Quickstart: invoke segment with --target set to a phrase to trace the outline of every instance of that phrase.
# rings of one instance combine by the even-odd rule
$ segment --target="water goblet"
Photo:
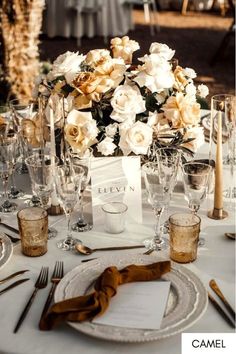
[[[9,179],[13,171],[15,153],[16,143],[15,137],[4,137],[4,139],[1,135],[0,144],[0,176],[2,180],[4,191],[4,199],[5,199],[3,203],[0,207],[0,211],[3,212],[9,213],[15,210],[16,210],[17,204],[12,202],[8,200],[8,189]]]
[[[145,246],[149,249],[160,250],[166,249],[168,245],[166,240],[162,237],[163,231],[161,225],[161,217],[165,209],[169,204],[171,191],[168,185],[167,180],[165,176],[161,174],[159,162],[148,162],[142,166],[142,170],[144,178],[145,186],[148,193],[148,201],[151,205],[153,210],[156,217],[155,233],[154,237],[150,240],[145,240],[144,242]]]
[[[31,119],[36,113],[34,109],[35,107],[33,102],[32,101],[26,102],[22,101],[22,102],[17,99],[14,99],[9,102],[10,107],[12,114],[13,119],[15,128],[19,133],[20,131],[20,137],[21,159],[21,164],[18,169],[17,167],[17,172],[20,174],[27,174],[28,172],[27,165],[26,167],[25,161],[25,157],[26,153],[25,148],[25,144],[22,132],[22,123],[24,119]]]
[[[76,223],[72,224],[72,229],[73,231],[82,232],[88,231],[92,229],[92,225],[88,222],[87,221],[84,216],[83,207],[84,193],[90,181],[91,176],[90,172],[91,166],[92,150],[90,147],[81,157],[78,153],[72,152],[70,153],[70,157],[73,169],[76,175],[78,170],[79,174],[81,170],[81,166],[82,166],[84,170],[84,174],[82,178],[79,202],[79,207],[78,211],[79,215],[78,219]]]
[[[207,193],[209,185],[209,180],[212,169],[212,167],[208,164],[192,161],[193,162],[188,162],[182,165],[183,178],[184,188],[185,199],[187,200],[189,208],[193,214],[197,214],[198,210],[199,210],[201,205],[206,198]],[[199,237],[199,246],[203,246],[205,243],[204,237]]]
[[[78,239],[73,238],[72,234],[71,225],[71,215],[78,200],[80,192],[81,184],[84,172],[84,169],[81,167],[77,169],[76,175],[72,166],[70,162],[69,164],[66,160],[63,165],[57,167],[55,178],[55,183],[57,195],[60,202],[64,210],[67,222],[67,234],[66,238],[62,240],[57,243],[57,247],[65,251],[72,250],[77,243],[81,243],[82,242]]]
[[[53,179],[55,166],[59,163],[59,159],[56,156],[46,155],[38,153],[34,153],[34,154],[26,158],[25,162],[28,168],[31,181],[33,194],[37,195],[40,200],[41,204],[44,209],[47,209],[51,194],[53,190]],[[57,231],[53,228],[49,227],[48,232],[48,239],[55,237],[57,235]]]

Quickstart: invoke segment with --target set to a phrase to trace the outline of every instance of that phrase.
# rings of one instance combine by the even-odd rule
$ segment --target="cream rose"
[[[140,87],[146,87],[153,93],[160,92],[164,90],[173,86],[174,82],[174,76],[171,69],[171,65],[163,58],[156,54],[150,54],[138,59],[144,63],[143,65],[138,67],[138,72],[135,77],[133,81],[137,82]]]
[[[111,47],[114,59],[115,58],[123,58],[126,64],[130,64],[132,62],[132,58],[133,52],[134,52],[139,49],[140,49],[139,43],[133,40],[130,40],[128,36],[123,36],[125,37],[119,38],[117,37],[112,39],[111,42]]]
[[[124,85],[120,86],[119,85],[116,89],[111,100],[111,105],[113,109],[111,116],[112,119],[118,122],[123,122],[128,118],[134,121],[137,114],[144,112],[146,110],[145,106],[145,102],[137,86],[135,85],[131,86],[127,84]]]
[[[152,137],[153,131],[151,127],[147,124],[146,124],[139,121],[129,127],[127,130],[123,129],[120,130],[120,139],[119,146],[125,156],[132,152],[137,155],[140,154],[146,154],[148,149],[148,148],[152,142]]]
[[[165,44],[154,42],[153,42],[150,47],[149,51],[152,55],[153,53],[157,54],[162,57],[166,60],[171,60],[175,53],[175,50],[172,50]]]
[[[105,139],[100,142],[97,146],[97,150],[103,155],[106,156],[111,155],[113,154],[115,149],[116,149],[116,145],[113,143],[113,139],[109,137],[106,137]]]
[[[111,59],[104,62],[97,66],[94,73],[98,76],[104,76],[109,79],[113,80],[112,88],[116,88],[124,78],[124,75],[127,69],[123,59],[119,58],[120,59],[112,59],[111,57]]]
[[[84,152],[93,144],[96,142],[96,138],[98,134],[98,129],[96,125],[96,121],[92,117],[91,112],[84,112],[73,110],[67,115],[67,122],[64,129],[65,133],[65,138],[74,151],[78,151],[79,153]]]
[[[177,93],[176,96],[172,96],[168,98],[166,102],[162,108],[165,116],[173,128],[182,128],[192,126],[194,126],[198,124],[200,120],[200,104],[193,100],[192,96],[189,97],[188,95],[184,96],[183,93]]]
[[[89,100],[99,102],[101,98],[101,95],[106,92],[112,88],[113,82],[110,78],[99,76],[94,73],[90,72],[83,72],[85,73],[80,73],[73,82],[73,84],[77,91],[81,94],[85,96],[86,96],[87,100],[88,108],[89,106]],[[85,102],[84,100],[83,103]],[[78,107],[78,102],[77,105]]]
[[[190,129],[187,129],[186,133],[184,135],[184,139],[186,140],[191,138],[195,139],[187,143],[181,145],[186,148],[187,148],[193,152],[195,153],[204,143],[205,142],[204,137],[204,132],[202,127],[194,127]]]
[[[78,51],[77,53],[68,51],[67,52],[57,57],[57,59],[53,62],[52,69],[49,73],[47,77],[48,80],[51,81],[55,79],[60,76],[64,76],[68,84],[71,84],[74,79],[79,71],[80,71],[80,66],[83,61],[84,61],[85,57],[84,55],[79,55]]]
[[[97,66],[98,66],[111,59],[110,53],[108,50],[104,49],[97,49],[93,50],[90,50],[86,56],[85,60],[86,64],[94,68]]]
[[[199,84],[201,85],[198,85],[197,90],[200,97],[204,98],[209,94],[209,90],[207,86],[203,84]]]

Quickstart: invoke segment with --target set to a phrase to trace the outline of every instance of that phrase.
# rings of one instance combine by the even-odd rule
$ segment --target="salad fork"
[[[53,275],[52,273],[51,281],[52,285],[46,301],[40,318],[40,321],[47,312],[49,308],[51,302],[57,285],[60,281],[62,278],[64,273],[63,266],[63,262],[61,261],[56,261],[54,268]]]
[[[35,283],[35,288],[24,309],[21,314],[17,323],[14,329],[14,333],[16,333],[20,327],[24,320],[32,304],[39,289],[42,289],[46,287],[47,286],[48,278],[48,267],[42,267],[38,277]]]

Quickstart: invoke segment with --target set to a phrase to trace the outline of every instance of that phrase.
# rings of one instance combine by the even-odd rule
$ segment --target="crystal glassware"
[[[58,248],[66,251],[74,249],[75,244],[82,242],[78,239],[73,238],[72,234],[71,225],[70,220],[71,222],[71,215],[78,200],[80,192],[81,184],[84,172],[83,167],[78,168],[76,175],[70,162],[65,161],[63,165],[57,167],[55,178],[55,183],[57,195],[60,202],[64,210],[67,222],[67,234],[66,238],[62,240],[57,243]]]
[[[161,225],[161,217],[164,210],[169,204],[170,200],[171,192],[170,188],[168,186],[170,183],[166,177],[166,176],[161,173],[160,166],[158,162],[148,162],[142,166],[142,170],[144,178],[145,185],[148,195],[148,201],[151,205],[156,216],[155,235],[151,240],[145,240],[144,243],[147,248],[157,250],[161,250],[167,248],[167,241],[162,236],[163,231]]]
[[[73,152],[70,153],[70,157],[73,169],[76,175],[78,170],[79,174],[81,170],[81,165],[84,170],[84,174],[81,183],[81,189],[79,201],[79,207],[78,211],[79,215],[77,221],[73,224],[72,225],[72,229],[73,231],[82,232],[88,231],[92,229],[92,225],[87,221],[84,215],[83,209],[84,207],[84,194],[87,187],[90,181],[91,176],[90,172],[91,168],[92,149],[90,147],[82,156],[77,153]]]
[[[55,156],[40,154],[41,153],[36,153],[24,159],[28,168],[32,186],[32,190],[35,195],[40,198],[41,206],[45,209],[47,209],[53,187],[53,183],[54,183],[53,179],[55,166],[59,163],[59,159]],[[53,228],[49,227],[48,232],[48,239],[55,237],[57,235],[57,231]]]
[[[17,172],[20,174],[26,174],[29,172],[25,163],[26,152],[26,148],[24,139],[22,131],[22,123],[24,119],[32,119],[32,117],[36,114],[35,107],[34,103],[31,101],[27,102],[18,100],[19,99],[14,99],[9,102],[9,103],[12,114],[13,119],[15,128],[20,134],[21,159],[21,165],[17,168]]]
[[[4,199],[5,199],[3,203],[0,207],[0,211],[3,212],[8,213],[13,211],[17,209],[17,204],[12,202],[8,200],[8,189],[9,179],[13,171],[14,162],[16,145],[17,145],[15,136],[4,136],[4,138],[1,134],[0,139],[0,175],[2,180],[4,191]]]
[[[201,163],[199,162],[191,161],[182,165],[183,178],[185,199],[187,200],[189,208],[193,214],[197,214],[198,210],[199,210],[201,205],[206,198],[207,193],[209,186],[209,181],[212,171],[212,167],[208,164]],[[199,237],[199,245],[202,246],[206,243],[203,237]]]

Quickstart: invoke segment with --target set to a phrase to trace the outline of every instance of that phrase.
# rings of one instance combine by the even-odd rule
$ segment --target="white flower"
[[[68,51],[67,52],[57,57],[57,59],[53,62],[52,69],[49,73],[47,77],[49,80],[53,80],[60,76],[65,76],[66,82],[70,85],[80,70],[80,64],[84,61],[85,57],[84,55],[79,55],[78,51],[77,53]]]
[[[118,123],[112,123],[114,124],[110,124],[105,128],[105,132],[107,136],[112,138],[116,134],[118,127]]]
[[[195,76],[197,76],[195,71],[191,68],[187,68],[187,67],[183,69],[184,75],[188,77],[189,78],[193,79],[197,77]]]
[[[113,53],[113,57],[116,58],[123,58],[126,64],[130,64],[132,61],[132,53],[140,48],[139,43],[133,40],[130,40],[128,36],[125,36],[121,38],[116,37],[111,40],[111,48]]]
[[[203,84],[199,84],[197,90],[198,88],[198,93],[200,97],[204,98],[209,94],[209,90],[207,86]]]
[[[119,145],[124,155],[127,155],[132,152],[135,154],[146,154],[148,149],[148,148],[152,142],[152,136],[153,132],[152,128],[148,125],[139,121],[126,130],[124,129],[121,130],[121,135]]]
[[[204,135],[203,128],[201,127],[194,127],[187,130],[184,136],[184,138],[185,140],[191,138],[195,139],[191,141],[181,145],[189,149],[193,152],[196,152],[199,148],[199,147],[203,145],[205,141],[204,140]]]
[[[162,57],[166,60],[171,60],[175,53],[175,50],[172,50],[165,44],[155,42],[153,43],[152,43],[149,50],[152,55],[154,53],[160,55]]]
[[[152,93],[159,92],[172,87],[174,83],[174,76],[171,70],[171,65],[163,58],[156,54],[150,54],[143,57],[139,59],[141,61],[145,63],[140,67],[139,66],[139,71],[134,81],[138,83],[140,87],[146,86]]]
[[[86,151],[90,146],[96,142],[95,138],[97,137],[98,133],[98,129],[96,125],[96,121],[92,117],[91,112],[82,112],[74,109],[68,114],[67,121],[65,128],[65,137],[69,144],[73,149],[75,151],[82,153]]]
[[[116,149],[116,145],[113,143],[113,139],[109,137],[106,137],[105,139],[100,142],[97,146],[97,150],[103,155],[106,156],[111,155],[113,154],[115,149]]]
[[[197,92],[195,85],[193,83],[189,83],[185,88],[186,92],[186,94],[190,96],[194,96],[195,99],[196,94],[196,90]]]
[[[114,92],[113,96],[111,100],[111,105],[113,109],[111,116],[112,119],[118,122],[124,122],[127,118],[135,120],[136,114],[142,113],[146,110],[145,106],[145,102],[137,86],[135,85],[131,86],[126,84],[124,85],[118,86]]]

